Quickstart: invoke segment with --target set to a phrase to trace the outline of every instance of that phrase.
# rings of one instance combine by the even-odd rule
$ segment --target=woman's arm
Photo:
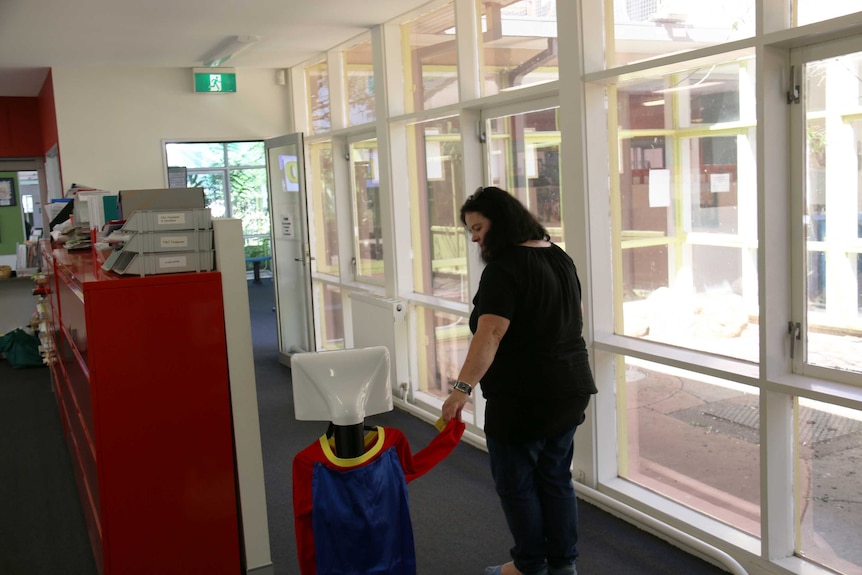
[[[501,340],[510,325],[510,320],[501,316],[490,314],[482,314],[478,319],[476,331],[470,343],[465,360],[457,378],[475,387],[492,364]],[[469,398],[468,394],[454,389],[451,394],[444,403],[442,410],[442,418],[447,422],[453,418],[459,419],[464,405],[468,402]]]

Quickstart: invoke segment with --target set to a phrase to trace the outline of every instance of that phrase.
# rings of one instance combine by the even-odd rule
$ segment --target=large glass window
[[[808,24],[859,12],[862,7],[857,0],[830,0],[826,1],[810,0],[796,0],[792,2],[794,25],[802,26]]]
[[[372,42],[366,41],[344,51],[344,61],[345,85],[347,91],[348,125],[357,125],[372,122],[376,119],[375,100],[375,80],[373,64]]]
[[[306,82],[308,90],[308,107],[309,121],[311,133],[320,133],[330,131],[332,126],[329,84],[329,76],[328,63],[325,59],[306,68]]]
[[[859,17],[829,20],[861,9],[849,0],[595,0],[443,0],[392,22],[372,38],[398,39],[399,46],[371,46],[367,32],[313,71],[317,83],[309,82],[309,159],[313,207],[316,323],[322,349],[338,349],[353,336],[344,332],[342,295],[363,285],[408,303],[410,334],[406,361],[411,407],[437,414],[465,357],[471,335],[467,324],[471,295],[482,269],[457,218],[461,202],[478,185],[497,185],[521,199],[578,263],[585,294],[585,332],[600,391],[575,454],[575,478],[607,495],[622,494],[635,509],[721,539],[721,546],[777,570],[859,572],[862,559],[853,544],[862,518],[855,506],[855,461],[862,410],[859,351],[862,335],[862,48],[856,36]],[[385,69],[389,85],[404,91],[389,111],[375,108],[374,90]],[[485,401],[480,393],[464,416],[480,435]],[[331,73],[341,87],[330,101],[324,78]],[[329,107],[346,112],[345,121],[329,122]],[[371,53],[394,59],[373,70]],[[793,82],[801,84],[802,105],[793,104]]]
[[[471,335],[468,323],[468,318],[418,305],[415,309],[415,319],[421,332],[429,335],[420,339],[418,347],[418,390],[445,401],[451,391],[451,385],[456,381],[468,349]],[[469,414],[473,414],[473,403],[468,403],[465,407],[464,420],[469,421]]]
[[[862,255],[862,168],[859,155],[862,150],[862,79],[862,51],[852,54],[811,62],[806,65],[804,89],[807,169],[805,203],[805,218],[807,229],[805,240],[807,292],[805,330],[806,364],[857,373],[862,372],[862,348]]]
[[[606,56],[609,68],[673,53],[683,52],[752,36],[755,31],[755,0],[715,0],[708,2],[699,2],[688,0],[613,0],[613,26],[608,31],[610,49]]]
[[[343,298],[341,289],[337,286],[327,284],[317,281],[313,281],[313,290],[314,312],[316,327],[315,332],[318,338],[316,350],[331,350],[344,349],[345,345],[344,332],[344,318],[342,306]]]
[[[168,167],[173,168],[186,168],[186,186],[204,188],[205,205],[210,208],[213,217],[242,218],[246,257],[263,257],[271,255],[270,227],[264,143],[260,141],[248,142],[170,143],[165,144]],[[259,264],[264,271],[272,270],[270,261],[266,260]],[[248,270],[252,271],[252,263],[247,263]]]
[[[757,389],[692,372],[629,357],[617,357],[618,391],[626,416],[620,419],[620,476],[755,536],[760,536],[760,457],[759,402]]]
[[[420,111],[456,103],[459,98],[455,18],[454,2],[446,5],[403,24],[401,29],[407,55],[402,64],[404,68],[405,108],[407,112]]]
[[[558,79],[558,64],[556,2],[552,0],[506,0],[502,1],[482,1],[481,56],[482,60],[483,95],[491,95],[510,88],[551,81]]]
[[[795,440],[799,463],[796,467],[797,553],[807,558],[832,568],[841,573],[862,573],[862,549],[858,544],[859,527],[862,523],[862,484],[858,477],[859,457],[858,448],[862,430],[862,412],[833,405],[800,398],[795,415]]]
[[[667,513],[740,549],[757,549],[777,570],[861,573],[862,557],[851,542],[862,521],[856,503],[859,482],[853,477],[860,428],[862,351],[862,161],[862,45],[856,33],[860,5],[844,1],[720,0],[704,3],[669,0],[611,0],[613,14],[583,2],[584,36],[608,45],[603,68],[588,44],[580,53],[589,67],[584,88],[585,153],[589,177],[591,268],[597,373],[616,374],[616,421],[598,418],[599,459],[610,445],[601,439],[616,431],[618,466],[606,478],[608,489],[620,489],[643,507]],[[610,230],[604,230],[601,213],[606,201],[610,208]],[[698,512],[689,516],[672,501]],[[611,284],[613,299],[600,292]],[[607,149],[596,147],[609,134]],[[607,124],[593,120],[600,113]]]
[[[350,145],[350,167],[353,187],[355,276],[376,283],[382,283],[384,276],[384,247],[382,233],[380,183],[377,138],[354,143]]]
[[[462,302],[468,302],[466,239],[460,219],[460,208],[464,198],[463,181],[463,166],[460,123],[457,117],[452,117],[407,126],[409,146],[415,173],[411,174],[411,226],[413,251],[422,256],[414,258],[414,292]]]
[[[330,141],[321,141],[310,144],[308,154],[308,163],[311,176],[307,179],[308,197],[312,204],[311,211],[314,255],[313,270],[317,272],[337,276],[339,272],[339,256],[338,233],[334,179],[332,145]]]
[[[538,217],[541,224],[546,227],[553,241],[564,247],[561,198],[560,191],[560,173],[559,156],[561,140],[558,125],[558,108],[490,118],[488,124],[489,150],[488,165],[490,185],[499,187],[513,194]]]
[[[757,248],[753,68],[750,58],[731,63],[710,65],[666,75],[649,76],[625,82],[609,91],[615,99],[617,141],[610,151],[616,165],[612,172],[616,316],[622,319],[621,333],[752,361],[759,360],[757,317],[758,311],[756,265]]]

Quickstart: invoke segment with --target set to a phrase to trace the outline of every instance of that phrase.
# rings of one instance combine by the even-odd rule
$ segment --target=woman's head
[[[487,262],[493,259],[506,248],[531,240],[548,240],[549,236],[546,230],[538,221],[517,199],[507,192],[497,187],[484,187],[479,189],[465,201],[460,210],[460,218],[472,235],[470,240],[479,243],[483,260]]]

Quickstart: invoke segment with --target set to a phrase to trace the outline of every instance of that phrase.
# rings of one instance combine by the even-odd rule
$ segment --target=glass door
[[[314,351],[314,326],[311,314],[311,259],[309,250],[306,193],[304,171],[303,138],[301,132],[265,141],[269,185],[270,209],[272,232],[273,269],[278,330],[280,362],[289,366],[292,353]]]

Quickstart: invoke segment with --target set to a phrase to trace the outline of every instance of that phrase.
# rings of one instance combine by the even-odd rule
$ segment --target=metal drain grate
[[[759,429],[759,409],[756,401],[746,402],[723,400],[679,411],[672,414],[676,419],[706,424],[705,418],[711,418],[742,427],[757,434]],[[852,434],[862,432],[862,421],[827,412],[803,407],[800,411],[800,441],[804,444],[813,444],[833,440]]]

